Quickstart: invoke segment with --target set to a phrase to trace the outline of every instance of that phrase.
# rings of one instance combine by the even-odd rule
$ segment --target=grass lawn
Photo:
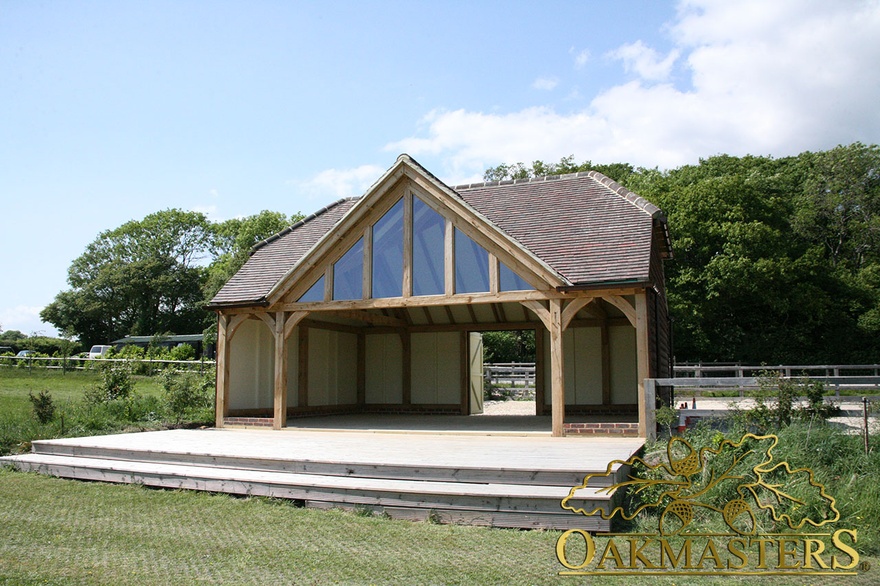
[[[0,469],[0,584],[177,584],[200,583],[271,584],[632,584],[634,578],[589,578],[561,577],[556,574],[564,568],[554,559],[558,531],[519,531],[396,521],[344,512],[301,509],[282,501],[237,498],[202,493],[154,490],[136,486],[78,482]],[[650,578],[650,584],[816,584],[822,582],[775,578],[686,578],[672,577]],[[877,584],[877,568],[855,577],[829,579],[829,583]]]
[[[29,392],[36,395],[41,391],[48,391],[58,405],[81,400],[86,389],[96,384],[100,377],[96,371],[70,371],[65,373],[59,370],[0,367],[0,413],[12,417],[22,417],[30,414],[32,409],[28,396]],[[158,395],[162,392],[157,377],[135,377],[135,392],[148,396]]]
[[[0,468],[0,584],[187,584],[191,583],[284,584],[586,584],[621,586],[638,582],[665,585],[696,585],[756,584],[770,586],[847,583],[859,586],[880,583],[880,558],[862,556],[873,568],[854,577],[806,578],[776,577],[564,577],[557,574],[565,569],[555,558],[555,545],[560,532],[507,530],[398,521],[346,512],[303,509],[285,501],[181,491],[154,490],[138,486],[72,481]],[[829,429],[810,429],[807,436],[792,427],[784,444],[792,448],[786,456],[793,464],[822,466],[822,479],[836,496],[847,528],[856,525],[868,551],[876,555],[880,485],[876,452],[856,462],[860,439],[836,434]],[[0,369],[0,441],[14,442],[17,451],[27,450],[28,442],[41,434],[59,434],[56,428],[35,426],[27,393],[48,390],[59,405],[80,403],[84,390],[99,380],[95,373],[31,372]],[[137,378],[136,393],[157,398],[163,393],[157,379]],[[80,435],[88,434],[90,427],[73,430]]]

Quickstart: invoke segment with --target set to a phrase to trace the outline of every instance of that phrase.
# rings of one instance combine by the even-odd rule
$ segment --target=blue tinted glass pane
[[[400,200],[373,226],[372,297],[376,298],[387,297],[402,297],[403,269],[403,213],[404,209],[403,200]]]
[[[444,218],[415,196],[413,199],[413,295],[438,295],[444,293],[444,240],[445,222]]]
[[[299,298],[298,302],[320,302],[324,300],[324,278],[322,275],[310,289]]]
[[[530,290],[534,289],[531,285],[503,263],[499,263],[499,287],[501,291],[509,291]]]
[[[488,252],[456,228],[455,233],[455,293],[464,293],[489,292],[489,265]]]
[[[356,242],[334,266],[333,281],[333,300],[347,300],[362,299],[363,295],[363,238]]]

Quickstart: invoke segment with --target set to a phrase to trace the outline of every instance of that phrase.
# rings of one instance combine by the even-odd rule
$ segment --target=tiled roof
[[[592,171],[567,175],[543,177],[529,180],[514,180],[457,186],[453,188],[465,201],[555,270],[573,285],[598,285],[603,283],[648,282],[653,218],[663,218],[659,208],[597,172]]]
[[[573,286],[598,286],[615,284],[648,282],[654,219],[665,222],[661,211],[655,206],[595,171],[567,175],[464,185],[448,188],[414,161],[403,155],[400,159],[415,167],[452,195],[460,197],[464,202],[552,269]],[[250,258],[211,301],[210,306],[252,305],[265,304],[269,293],[306,253],[354,207],[357,199],[345,199],[332,204],[255,246]]]
[[[222,288],[211,301],[209,305],[248,305],[262,303],[271,289],[318,241],[327,232],[353,207],[357,198],[340,200],[318,211],[266,240],[255,245],[247,262]]]

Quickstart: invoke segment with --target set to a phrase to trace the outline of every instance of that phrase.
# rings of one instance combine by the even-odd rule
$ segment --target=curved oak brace
[[[228,322],[226,326],[226,337],[225,339],[227,343],[230,341],[238,329],[250,316],[249,314],[238,314],[228,318]],[[220,336],[218,331],[218,341]],[[222,318],[226,316],[221,316]]]
[[[562,327],[563,331],[568,328],[571,322],[579,311],[594,301],[595,298],[591,297],[581,297],[572,300],[564,307],[562,314]]]
[[[611,295],[603,298],[604,300],[618,308],[624,315],[633,327],[637,326],[636,308],[624,298],[616,295]]]
[[[551,329],[550,320],[550,313],[546,306],[542,302],[534,300],[527,300],[525,301],[520,301],[521,305],[532,311],[542,322],[545,327],[548,331]]]

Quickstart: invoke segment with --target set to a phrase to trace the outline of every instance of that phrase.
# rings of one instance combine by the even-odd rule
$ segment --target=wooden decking
[[[573,514],[560,508],[560,500],[590,472],[605,471],[609,460],[624,460],[641,447],[643,440],[632,438],[552,438],[541,432],[495,435],[490,430],[450,433],[427,429],[416,430],[344,431],[311,427],[281,431],[228,429],[177,430],[42,441],[34,442],[32,453],[0,459],[22,470],[31,470],[66,478],[141,484],[155,487],[289,498],[311,507],[365,508],[397,518],[420,519],[431,517],[442,522],[463,523],[504,527],[608,530],[608,524],[599,518]],[[593,490],[580,490],[577,497],[609,506],[608,497]]]

